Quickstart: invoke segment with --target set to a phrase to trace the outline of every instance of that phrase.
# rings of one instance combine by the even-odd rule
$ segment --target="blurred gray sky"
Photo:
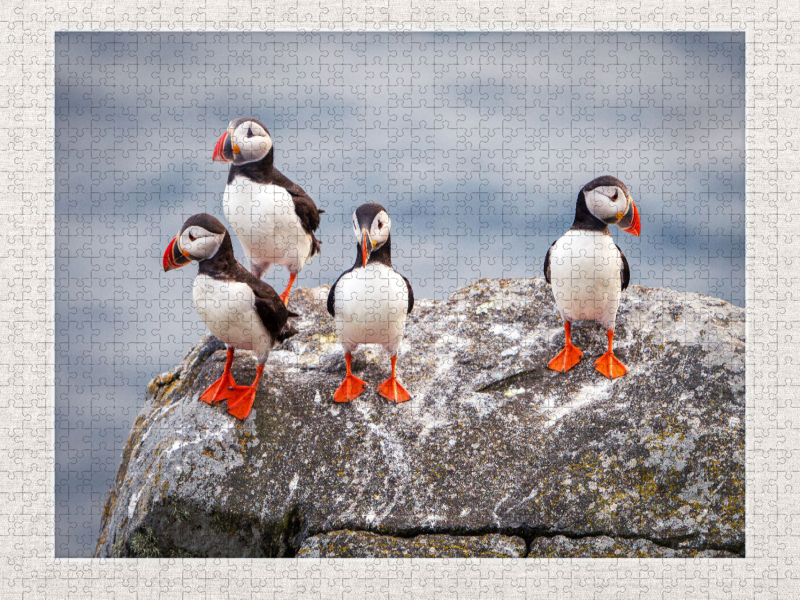
[[[442,298],[479,277],[540,277],[546,248],[571,224],[577,190],[596,175],[615,174],[628,185],[643,217],[641,238],[614,233],[630,264],[633,283],[704,293],[744,305],[744,88],[744,34],[718,33],[664,34],[270,33],[69,33],[56,36],[56,556],[90,556],[95,546],[102,508],[149,379],[172,366],[206,330],[192,308],[190,284],[197,268],[162,274],[160,255],[187,216],[204,210],[223,219],[221,202],[228,166],[210,162],[214,143],[232,117],[256,116],[268,126],[275,140],[276,165],[326,210],[321,227],[322,253],[299,275],[299,286],[331,283],[355,258],[349,215],[361,202],[382,202],[392,215],[395,267],[411,279],[417,296]],[[280,267],[264,278],[281,292],[288,278]]]

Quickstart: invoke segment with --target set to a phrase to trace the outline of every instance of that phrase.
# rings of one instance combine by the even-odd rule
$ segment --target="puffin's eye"
[[[252,129],[253,128],[249,127],[247,132],[246,137],[249,138],[253,137]]]
[[[192,242],[196,240],[195,236],[190,232],[188,236],[190,241]]]
[[[383,225],[382,221],[379,221],[378,224],[378,228],[379,230],[382,229]]]
[[[615,201],[618,199],[618,191],[615,191],[612,197],[612,200]]]

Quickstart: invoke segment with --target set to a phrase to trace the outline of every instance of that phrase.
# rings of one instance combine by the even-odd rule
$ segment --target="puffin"
[[[213,161],[231,162],[223,202],[224,214],[241,243],[252,274],[259,279],[265,274],[273,263],[285,266],[290,274],[288,285],[280,297],[286,304],[298,274],[312,257],[319,253],[321,244],[314,234],[320,223],[320,215],[325,212],[320,210],[300,186],[294,183],[274,167],[274,151],[272,137],[264,124],[252,117],[233,119],[217,142],[212,155]]]
[[[638,237],[641,229],[638,210],[626,186],[616,177],[605,175],[592,180],[581,189],[578,195],[574,222],[568,231],[551,245],[545,257],[544,270],[546,281],[551,284],[555,301],[564,322],[565,334],[565,347],[549,363],[548,368],[564,373],[577,364],[583,356],[582,352],[571,343],[571,323],[581,319],[597,321],[607,330],[608,349],[595,363],[595,369],[611,380],[625,375],[627,369],[613,354],[613,341],[616,317],[622,292],[628,287],[630,280],[630,269],[626,258],[609,233],[609,225],[616,225],[624,231]]]
[[[349,402],[361,394],[366,384],[351,373],[351,355],[359,344],[380,344],[391,357],[391,376],[376,389],[380,395],[397,403],[408,401],[412,397],[396,378],[396,366],[397,352],[403,338],[406,319],[414,307],[413,290],[408,280],[393,268],[391,260],[391,220],[385,208],[378,203],[366,203],[353,212],[353,231],[358,244],[354,266],[343,273],[331,287],[327,300],[327,310],[335,321],[335,328],[345,353],[346,377],[334,395],[334,402]]]
[[[163,256],[163,268],[165,272],[182,267],[195,260],[200,264],[193,286],[193,300],[195,308],[213,335],[226,344],[227,356],[223,374],[198,399],[209,404],[228,400],[227,412],[241,420],[245,420],[250,413],[269,352],[276,345],[298,333],[288,319],[299,315],[289,311],[281,298],[272,287],[252,274],[235,259],[230,235],[222,223],[211,215],[203,213],[192,216],[186,220],[179,232],[169,243]],[[235,349],[248,350],[256,355],[258,365],[254,382],[249,386],[237,385],[231,372]]]

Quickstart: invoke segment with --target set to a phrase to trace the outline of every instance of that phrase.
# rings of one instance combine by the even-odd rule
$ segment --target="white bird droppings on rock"
[[[544,428],[549,428],[556,424],[557,422],[571,413],[593,402],[608,398],[612,382],[606,379],[604,379],[595,384],[590,384],[582,386],[575,398],[565,404],[551,410],[547,420],[544,425]]]

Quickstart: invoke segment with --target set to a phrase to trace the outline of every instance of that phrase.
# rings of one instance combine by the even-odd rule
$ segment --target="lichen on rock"
[[[297,556],[301,558],[520,558],[526,554],[526,543],[522,538],[495,534],[476,536],[422,535],[409,538],[401,538],[380,535],[368,532],[336,531],[309,537],[303,542]]]
[[[595,323],[579,322],[573,328],[573,340],[585,358],[565,375],[548,370],[547,363],[563,345],[563,328],[548,287],[542,279],[482,280],[459,290],[446,301],[419,300],[409,319],[398,361],[398,376],[414,399],[398,406],[380,397],[374,388],[389,375],[389,359],[378,348],[362,347],[353,355],[353,372],[369,384],[363,395],[349,404],[334,404],[331,398],[346,372],[343,357],[324,303],[327,287],[296,290],[289,305],[303,316],[294,321],[300,333],[272,352],[250,417],[241,423],[226,413],[224,403],[210,407],[196,399],[222,373],[225,346],[210,336],[200,341],[172,371],[154,378],[132,431],[106,508],[97,556],[137,556],[136,546],[161,556],[293,556],[344,531],[380,536],[384,548],[404,539],[403,552],[442,556],[463,547],[419,536],[448,536],[463,544],[490,534],[524,540],[528,552],[596,555],[598,545],[552,544],[554,538],[613,540],[615,557],[655,553],[744,555],[744,309],[707,296],[631,286],[624,294],[617,321],[615,350],[630,372],[612,383],[593,368],[593,360],[605,351],[605,335]],[[248,352],[237,352],[232,372],[238,381],[251,382],[257,364]]]
[[[729,558],[737,556],[731,552],[719,550],[702,550],[676,549],[660,546],[646,539],[636,539],[612,538],[608,536],[592,536],[575,539],[571,539],[561,535],[549,537],[537,537],[531,543],[527,557],[532,558],[687,558],[691,557],[706,558]]]

